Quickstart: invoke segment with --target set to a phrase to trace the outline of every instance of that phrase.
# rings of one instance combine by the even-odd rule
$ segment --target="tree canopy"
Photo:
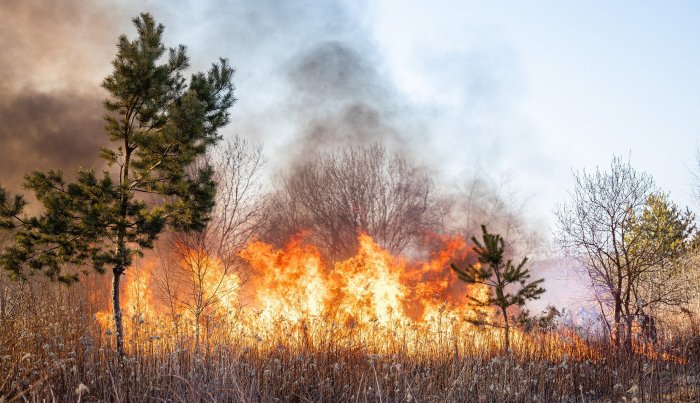
[[[688,211],[682,211],[657,189],[650,175],[635,170],[630,163],[614,157],[608,172],[598,169],[592,173],[583,172],[575,174],[575,185],[567,203],[558,206],[556,213],[559,228],[555,240],[569,256],[579,262],[590,279],[594,295],[609,326],[610,335],[618,345],[624,339],[628,348],[631,342],[632,327],[635,320],[649,313],[644,311],[660,304],[679,304],[681,293],[672,292],[678,288],[680,278],[676,274],[674,259],[679,258],[688,246],[694,229],[694,216]],[[654,289],[654,296],[650,298],[650,287]]]
[[[530,281],[530,271],[525,266],[529,259],[523,258],[518,264],[514,264],[512,259],[505,259],[505,244],[503,238],[498,234],[490,234],[484,225],[482,225],[482,242],[472,236],[473,249],[478,256],[478,263],[468,265],[463,269],[453,264],[451,266],[461,280],[468,284],[486,286],[489,291],[485,297],[467,295],[474,306],[485,307],[494,306],[500,308],[504,323],[504,342],[505,350],[509,351],[509,322],[507,310],[512,306],[522,306],[529,300],[538,298],[546,291],[541,286],[543,279]]]

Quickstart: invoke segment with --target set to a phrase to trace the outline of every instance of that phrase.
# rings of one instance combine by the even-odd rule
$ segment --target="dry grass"
[[[87,282],[68,289],[38,281],[19,289],[13,285],[13,308],[0,326],[0,395],[4,401],[292,401],[482,401],[486,402],[577,401],[700,401],[700,368],[695,346],[677,340],[666,352],[686,363],[666,361],[655,355],[615,355],[602,343],[583,340],[563,332],[523,336],[514,353],[505,358],[499,351],[497,336],[448,323],[441,327],[422,328],[397,324],[389,329],[379,325],[369,330],[311,319],[303,325],[278,321],[273,328],[257,329],[244,313],[233,313],[225,319],[213,318],[205,325],[207,337],[197,349],[184,321],[175,332],[174,324],[129,316],[128,357],[121,361],[113,351],[113,336],[104,331],[94,315],[101,306],[95,300],[108,300],[99,284]]]

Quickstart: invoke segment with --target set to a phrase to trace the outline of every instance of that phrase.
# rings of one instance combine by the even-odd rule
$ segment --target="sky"
[[[614,154],[629,157],[634,166],[653,175],[658,185],[680,204],[693,206],[690,169],[694,164],[700,126],[700,44],[698,40],[699,3],[623,2],[448,2],[436,1],[398,7],[390,2],[381,2],[372,12],[372,32],[399,87],[408,96],[440,110],[444,123],[439,125],[434,144],[446,158],[457,149],[481,156],[483,165],[490,165],[493,159],[499,169],[515,171],[517,187],[532,197],[530,204],[538,211],[550,211],[553,204],[566,199],[566,189],[571,186],[571,170],[607,165]],[[486,142],[474,150],[468,150],[474,136],[490,139]],[[462,160],[449,165],[455,173],[463,169]],[[478,97],[486,86],[487,96]]]
[[[0,142],[0,166],[9,185],[17,185],[28,169],[59,166],[67,170],[96,163],[96,149],[103,143],[99,81],[109,73],[118,34],[134,35],[129,19],[147,10],[166,26],[165,43],[187,45],[194,69],[204,69],[219,56],[227,57],[236,68],[237,101],[226,136],[237,134],[263,144],[273,166],[280,167],[311,151],[350,139],[362,143],[378,141],[411,154],[421,163],[434,168],[446,185],[458,186],[475,173],[491,178],[510,178],[509,184],[527,204],[528,219],[550,232],[555,204],[565,201],[572,182],[572,171],[607,165],[615,154],[628,157],[635,168],[650,173],[677,204],[698,208],[692,196],[692,174],[700,130],[700,18],[700,5],[694,2],[610,1],[535,2],[407,1],[161,1],[69,1],[7,0],[0,5],[0,91]]]

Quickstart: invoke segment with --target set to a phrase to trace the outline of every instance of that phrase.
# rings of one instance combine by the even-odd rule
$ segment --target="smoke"
[[[365,4],[355,2],[310,0],[290,2],[244,0],[226,3],[210,1],[198,2],[195,6],[185,1],[176,2],[175,7],[155,9],[154,14],[166,25],[166,32],[189,32],[190,36],[175,34],[175,41],[188,44],[194,69],[204,69],[209,61],[218,56],[229,57],[237,71],[235,79],[238,102],[232,111],[232,124],[227,134],[235,133],[252,140],[264,143],[274,169],[282,170],[313,157],[316,153],[349,144],[362,145],[377,142],[392,150],[404,147],[422,131],[414,111],[394,84],[383,66],[382,56],[373,39],[365,14]]]
[[[101,166],[97,150],[107,141],[102,131],[102,101],[106,95],[99,87],[102,78],[110,73],[117,35],[131,31],[130,18],[142,11],[151,11],[166,27],[165,44],[188,44],[194,70],[206,69],[208,63],[219,56],[229,57],[238,71],[236,81],[240,101],[233,111],[233,126],[227,130],[270,145],[269,153],[285,155],[274,160],[277,170],[315,153],[349,143],[359,144],[382,143],[390,148],[409,143],[404,140],[410,133],[396,90],[378,69],[375,50],[367,41],[368,34],[359,22],[358,13],[344,3],[311,1],[291,4],[268,1],[241,1],[224,5],[213,2],[175,2],[167,6],[147,3],[148,10],[139,10],[129,3],[68,0],[54,2],[9,0],[0,6],[0,45],[3,50],[0,60],[0,116],[4,124],[0,128],[0,141],[5,146],[0,163],[3,185],[17,189],[25,173],[34,169],[59,168],[69,172],[81,166]]]
[[[0,169],[7,173],[3,182],[18,183],[17,174],[35,168],[57,167],[66,169],[99,164],[94,151],[103,143],[98,124],[103,113],[97,107],[105,96],[98,84],[110,71],[117,36],[123,32],[133,35],[130,18],[142,11],[149,11],[166,26],[165,39],[167,45],[187,44],[194,71],[204,69],[218,56],[228,57],[237,69],[236,81],[238,102],[232,111],[232,125],[224,131],[229,136],[236,134],[265,144],[275,169],[284,169],[317,153],[348,144],[361,145],[380,143],[390,151],[398,151],[425,161],[445,159],[433,148],[441,141],[435,130],[435,112],[416,107],[394,83],[378,46],[373,40],[366,3],[317,1],[287,2],[243,0],[224,4],[214,1],[173,1],[166,5],[149,2],[139,4],[118,0],[107,2],[68,0],[53,2],[11,0],[0,5],[0,16],[5,23],[0,28],[0,67],[3,72],[0,82],[0,115],[11,123],[0,129],[0,139],[4,144],[30,130],[38,134],[32,139],[15,140],[13,150],[19,150],[22,157],[6,156],[0,164]],[[42,114],[41,125],[32,122],[32,110],[18,111],[18,107],[39,107],[39,100],[50,107],[33,113]],[[469,86],[472,102],[494,86]],[[41,154],[50,143],[54,154],[50,157]],[[450,83],[457,88],[466,87],[459,83]],[[470,76],[470,82],[482,82]],[[459,75],[450,71],[450,78]]]
[[[447,228],[469,236],[480,234],[479,225],[486,222],[491,232],[500,232],[522,248],[514,250],[518,255],[532,251],[540,239],[524,218],[518,195],[504,193],[500,183],[484,176],[483,171],[498,171],[534,157],[527,152],[529,137],[511,111],[512,93],[517,91],[514,56],[508,47],[495,49],[488,42],[477,49],[434,49],[424,43],[398,84],[376,42],[366,14],[367,3],[315,0],[284,2],[273,0],[243,0],[232,2],[175,0],[158,4],[151,2],[80,0],[4,0],[0,5],[0,151],[0,184],[18,192],[25,174],[34,169],[63,169],[69,174],[79,167],[102,167],[97,150],[108,142],[103,130],[101,80],[110,73],[118,34],[134,35],[130,19],[142,11],[150,11],[165,27],[165,45],[187,44],[193,71],[203,70],[219,56],[226,57],[237,70],[235,80],[238,101],[232,110],[232,124],[223,131],[226,136],[240,135],[254,143],[263,143],[272,170],[287,173],[320,154],[348,145],[365,146],[379,142],[390,153],[397,152],[417,164],[432,167],[448,189],[438,195]],[[406,82],[415,79],[424,91],[427,99],[414,99],[406,91]],[[478,173],[465,179],[465,167],[474,164],[482,166]],[[460,173],[461,179],[449,178]]]
[[[88,167],[99,165],[98,150],[106,138],[102,133],[102,110],[99,98],[69,92],[45,93],[34,91],[25,91],[18,94],[4,94],[0,102],[0,141],[3,145],[3,157],[0,161],[0,170],[2,174],[2,184],[16,190],[20,186],[23,175],[34,169],[46,169]]]
[[[399,108],[396,95],[370,61],[362,57],[361,53],[348,45],[338,41],[328,41],[317,44],[296,56],[289,64],[288,77],[294,97],[289,107],[291,113],[299,118],[298,135],[294,136],[298,158],[305,158],[319,151],[326,151],[343,144],[363,145],[378,143],[390,148],[396,148],[406,142],[400,141],[410,133],[401,126]]]
[[[461,123],[448,125],[450,112],[436,111],[411,101],[396,85],[372,33],[365,5],[351,2],[246,0],[222,4],[218,1],[153,3],[137,4],[116,0],[109,2],[66,0],[54,2],[9,0],[0,5],[0,45],[3,49],[0,62],[3,74],[0,78],[0,128],[2,185],[17,188],[24,173],[34,169],[60,168],[70,172],[79,167],[101,167],[97,150],[107,142],[102,127],[104,93],[98,83],[110,72],[117,36],[124,32],[133,37],[130,19],[140,11],[149,11],[166,26],[165,43],[171,46],[181,42],[187,45],[194,71],[204,69],[218,56],[228,57],[237,70],[235,80],[239,102],[232,108],[232,125],[224,130],[227,137],[236,134],[264,145],[273,170],[285,171],[324,152],[349,144],[362,146],[377,143],[420,164],[443,164],[447,161],[465,161],[467,154],[452,159],[436,148],[446,135],[476,144],[471,154],[479,154],[478,138],[471,141],[469,127],[458,136],[452,136]],[[490,74],[503,60],[483,62],[489,55],[475,54],[449,68],[450,63],[427,51],[427,64],[437,63],[449,72],[437,85],[451,99],[460,99],[461,92],[469,92],[466,110],[478,110],[480,98],[489,104],[500,103],[499,75]],[[459,145],[444,147],[452,157]],[[494,144],[499,142],[493,136],[482,136]]]
[[[62,169],[70,172],[79,167],[101,167],[98,155],[99,147],[104,144],[102,101],[105,95],[99,88],[99,83],[109,70],[117,35],[121,27],[115,24],[129,23],[128,18],[120,18],[119,7],[107,9],[99,4],[75,0],[47,2],[35,0],[9,0],[0,5],[0,47],[3,51],[0,58],[0,142],[3,146],[0,159],[1,185],[18,192],[24,175],[34,169]]]

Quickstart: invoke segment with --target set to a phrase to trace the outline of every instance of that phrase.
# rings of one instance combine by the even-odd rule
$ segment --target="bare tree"
[[[681,285],[683,289],[689,297],[687,305],[680,308],[681,316],[668,316],[675,319],[681,317],[685,319],[682,323],[678,323],[679,327],[686,327],[685,331],[690,330],[690,334],[694,337],[700,336],[700,323],[698,323],[698,314],[700,314],[700,249],[696,245],[680,260],[681,264],[681,270],[685,278]]]
[[[194,323],[196,345],[200,343],[200,326],[203,315],[213,314],[223,301],[241,285],[239,273],[241,263],[238,252],[263,224],[263,214],[267,198],[263,190],[262,169],[266,162],[260,146],[252,146],[246,141],[237,136],[216,154],[210,157],[209,163],[214,167],[217,186],[216,204],[212,213],[212,218],[203,231],[174,234],[167,244],[166,251],[161,250],[160,267],[156,274],[156,284],[159,297],[169,308],[176,324],[178,315],[184,310],[192,316]]]
[[[280,177],[278,186],[268,210],[270,218],[265,236],[268,240],[285,242],[290,236],[307,229],[310,241],[319,246],[329,259],[338,260],[348,257],[357,251],[357,234],[364,232],[376,239],[383,247],[395,253],[403,251],[415,237],[424,234],[438,222],[432,198],[433,184],[427,174],[399,155],[388,155],[385,149],[378,145],[362,147],[348,147],[314,157]]]
[[[215,179],[217,183],[217,195],[216,202],[211,223],[203,233],[209,233],[216,249],[221,252],[227,252],[229,258],[237,255],[238,250],[250,240],[253,235],[257,234],[265,222],[264,218],[265,208],[268,202],[268,196],[264,189],[263,176],[263,169],[267,162],[260,145],[253,146],[247,141],[237,136],[229,142],[214,157],[212,164],[215,170]]]
[[[556,241],[569,257],[575,259],[584,267],[591,282],[593,293],[601,308],[601,312],[608,323],[611,337],[618,346],[624,338],[628,347],[631,340],[633,321],[654,305],[679,303],[678,295],[672,291],[677,278],[670,262],[681,253],[692,229],[692,217],[682,214],[658,192],[651,177],[644,173],[637,172],[629,163],[613,157],[609,172],[603,172],[598,168],[593,174],[585,171],[574,174],[575,184],[567,203],[558,205],[555,211],[558,223],[558,230],[555,234]]]
[[[200,345],[202,325],[204,321],[221,313],[220,309],[228,305],[228,298],[237,291],[241,284],[240,279],[237,274],[237,268],[229,262],[219,259],[216,255],[209,252],[210,248],[204,237],[191,237],[178,240],[174,246],[174,252],[161,261],[161,265],[156,282],[159,296],[169,308],[178,332],[180,324],[180,318],[183,313],[188,313],[194,326],[195,344],[197,349]]]

